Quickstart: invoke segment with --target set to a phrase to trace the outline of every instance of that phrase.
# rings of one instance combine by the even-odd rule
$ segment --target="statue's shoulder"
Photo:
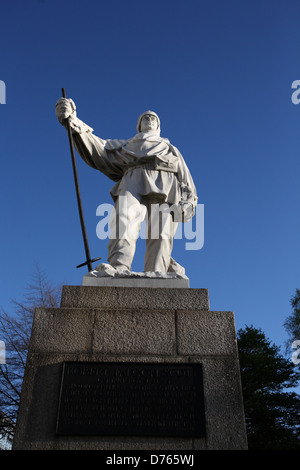
[[[117,150],[121,149],[128,141],[127,140],[111,139],[107,139],[106,142],[105,146],[106,150],[111,150],[109,151]]]

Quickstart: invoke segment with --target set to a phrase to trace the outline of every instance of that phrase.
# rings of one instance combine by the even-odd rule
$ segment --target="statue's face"
[[[152,114],[145,114],[142,119],[140,126],[141,132],[149,131],[153,130],[157,130],[158,126],[158,122],[156,116],[155,116]]]

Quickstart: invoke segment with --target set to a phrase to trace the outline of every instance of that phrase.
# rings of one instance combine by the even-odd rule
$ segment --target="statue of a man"
[[[69,120],[75,148],[84,161],[93,168],[99,170],[111,179],[116,182],[110,192],[115,204],[115,224],[118,228],[108,242],[108,262],[120,272],[130,270],[134,255],[141,222],[146,218],[147,226],[146,249],[144,267],[144,271],[176,272],[176,263],[171,257],[174,236],[178,221],[188,221],[194,215],[197,202],[197,195],[193,180],[180,152],[165,138],[160,137],[160,119],[154,111],[147,111],[138,118],[137,127],[137,134],[129,140],[105,140],[94,135],[93,129],[81,121],[76,114],[76,107],[72,99],[60,98],[56,104],[56,114],[61,124],[65,126],[68,118]]]

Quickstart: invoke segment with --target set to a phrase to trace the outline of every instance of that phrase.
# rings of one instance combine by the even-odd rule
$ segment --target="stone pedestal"
[[[224,311],[210,311],[207,289],[79,286],[63,286],[61,308],[36,309],[35,315],[13,448],[19,449],[146,450],[223,450],[247,448],[235,329],[233,312]],[[56,432],[61,389],[63,364],[68,362],[79,363],[162,364],[167,365],[202,364],[205,425],[205,436],[180,436],[170,433],[166,437],[160,433],[149,435],[63,435]]]

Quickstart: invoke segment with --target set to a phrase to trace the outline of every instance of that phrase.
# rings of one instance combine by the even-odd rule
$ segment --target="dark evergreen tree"
[[[290,389],[298,385],[299,375],[292,361],[285,358],[280,352],[280,348],[270,342],[262,331],[251,326],[240,329],[237,333],[245,414],[249,449],[274,450],[292,450],[300,449],[300,425],[299,421],[300,411],[300,396]]]

